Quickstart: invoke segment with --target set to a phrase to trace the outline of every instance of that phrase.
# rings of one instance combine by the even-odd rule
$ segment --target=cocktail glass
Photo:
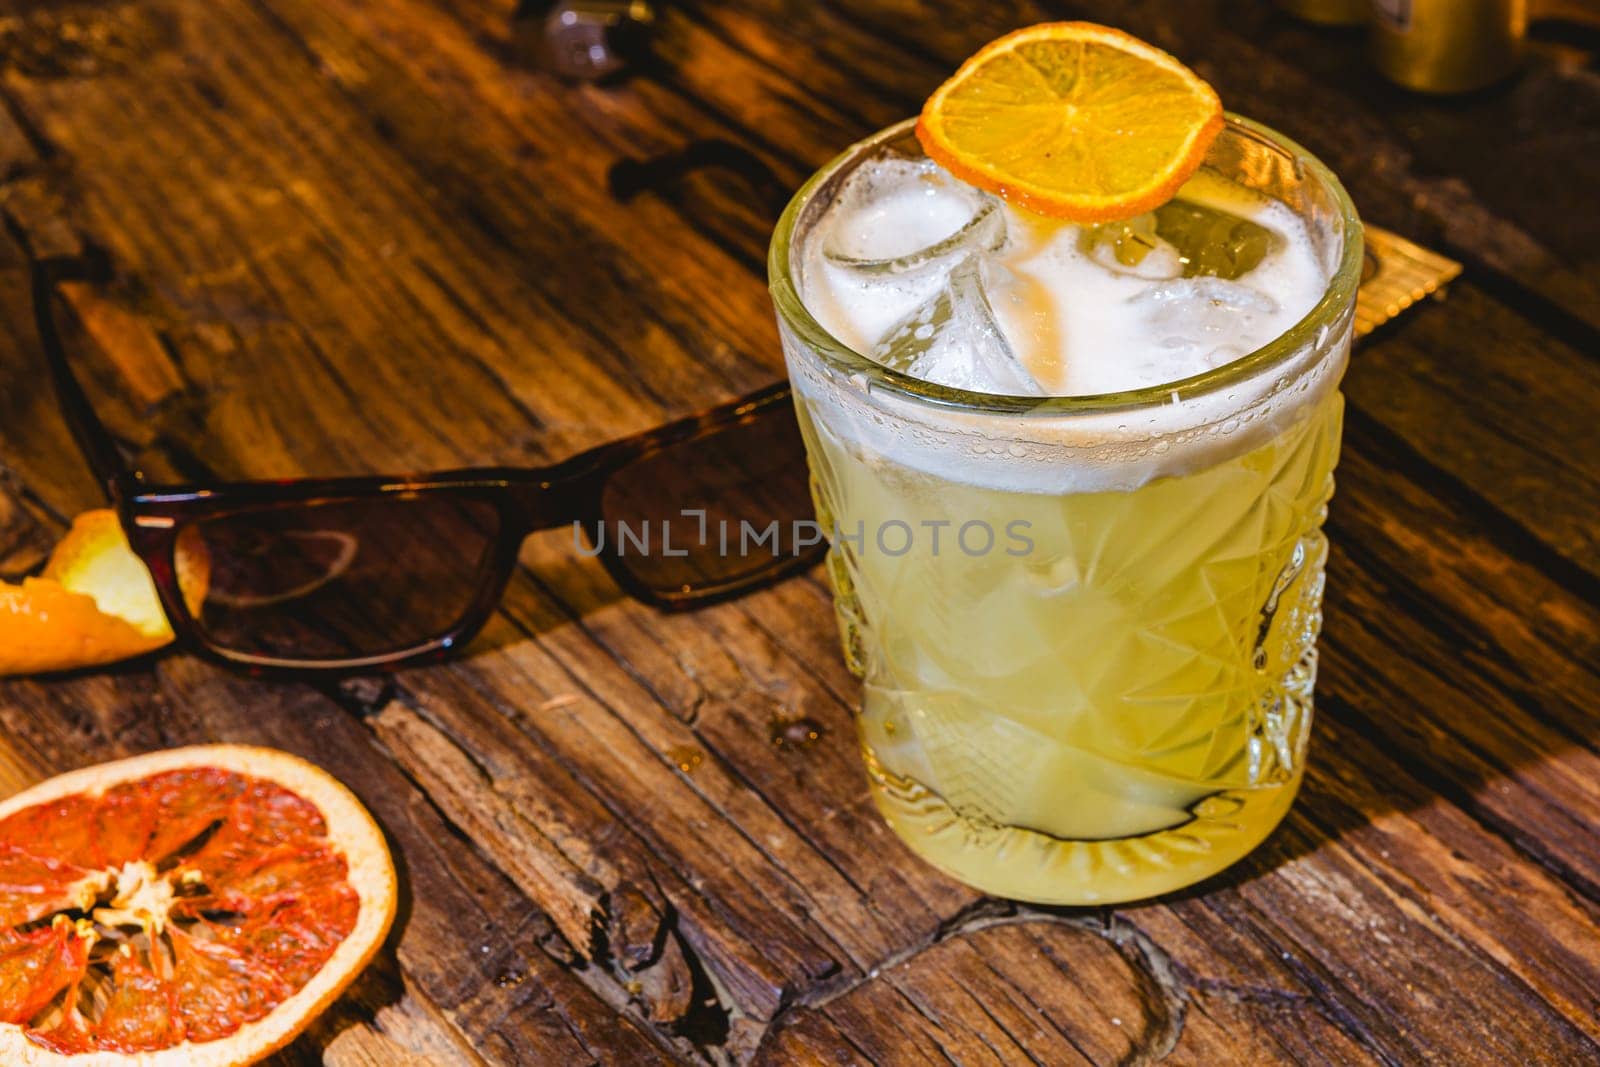
[[[1328,283],[1312,310],[1274,341],[1217,369],[1153,387],[1096,396],[999,396],[934,385],[888,368],[838,342],[807,309],[805,264],[820,221],[852,172],[877,161],[923,157],[907,121],[852,147],[812,177],[788,205],[772,241],[768,270],[807,451],[819,521],[832,534],[829,569],[847,662],[864,683],[858,727],[873,797],[887,821],[917,854],[964,882],[996,895],[1055,904],[1109,903],[1149,897],[1198,882],[1246,855],[1283,818],[1302,780],[1311,716],[1327,544],[1322,532],[1342,430],[1339,382],[1347,361],[1361,257],[1361,225],[1346,193],[1327,167],[1288,138],[1231,115],[1203,167],[1284,203],[1303,220]]]

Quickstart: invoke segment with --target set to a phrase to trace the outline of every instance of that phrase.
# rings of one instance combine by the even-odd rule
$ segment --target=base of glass
[[[1238,861],[1260,844],[1284,817],[1299,789],[1301,774],[1271,786],[1216,792],[1190,807],[1191,819],[1179,826],[1132,837],[1090,840],[1068,840],[1020,827],[1000,825],[963,815],[926,787],[885,770],[864,745],[871,790],[878,809],[895,832],[920,857],[947,874],[987,894],[1034,903],[1056,905],[1107,905],[1154,897],[1196,884]]]

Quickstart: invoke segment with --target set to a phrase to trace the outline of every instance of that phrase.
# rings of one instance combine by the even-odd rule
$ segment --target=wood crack
[[[589,924],[581,934],[563,928],[557,923],[547,935],[535,939],[539,950],[546,953],[558,966],[570,971],[616,1011],[632,1013],[632,1005],[640,1003],[639,989],[630,989],[618,976],[619,964],[604,949],[611,892],[596,892],[592,914],[585,918]],[[435,798],[429,788],[389,746],[380,732],[372,738],[444,826],[465,845],[484,858],[490,865],[515,880],[515,872],[504,872],[498,857],[484,850],[482,843]],[[668,1019],[641,1020],[643,1032],[650,1033],[662,1048],[681,1058],[690,1048],[688,1043],[652,1023],[675,1022],[689,1010],[680,1000],[673,1002],[683,1006],[683,1012]],[[594,1051],[584,1032],[560,1002],[555,1006],[575,1039],[586,1048]],[[530,898],[544,910],[552,898],[549,893],[537,893]],[[472,762],[491,784],[493,776],[481,763]],[[676,936],[672,928],[663,923],[662,939]],[[464,759],[473,760],[471,753],[457,746]],[[547,910],[542,912],[543,917],[554,918]],[[602,950],[598,951],[593,947],[597,940]],[[550,938],[558,939],[556,945],[550,945]]]

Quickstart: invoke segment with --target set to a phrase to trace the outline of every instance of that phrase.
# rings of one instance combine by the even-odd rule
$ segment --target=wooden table
[[[247,677],[182,652],[79,676],[0,683],[0,791],[104,758],[213,738],[271,744],[308,756],[351,784],[391,834],[406,888],[393,944],[343,1001],[273,1063],[1030,1062],[1600,1063],[1600,214],[1600,84],[1583,41],[1546,33],[1521,78],[1470,98],[1434,101],[1391,89],[1363,61],[1360,33],[1312,30],[1261,2],[877,3],[681,0],[662,6],[655,68],[614,88],[567,87],[517,61],[506,0],[9,0],[0,17],[0,576],[25,575],[96,491],[60,420],[28,318],[27,258],[96,243],[111,252],[125,280],[87,302],[95,401],[115,430],[158,474],[265,476],[547,461],[767,383],[781,368],[762,264],[772,215],[739,177],[706,172],[620,202],[607,191],[611,166],[715,138],[746,146],[790,188],[850,141],[905,115],[976,46],[1011,27],[1049,17],[1088,17],[1122,26],[1190,60],[1231,106],[1299,138],[1343,175],[1365,217],[1467,262],[1464,280],[1361,348],[1351,366],[1311,770],[1294,812],[1251,859],[1198,890],[1156,903],[1094,911],[1043,910],[980,897],[915,861],[873,813],[851,735],[857,687],[840,660],[828,594],[817,573],[734,603],[671,618],[625,600],[563,531],[531,540],[502,611],[468,654],[442,666],[324,684]],[[819,727],[815,743],[774,745],[773,730],[803,717]]]

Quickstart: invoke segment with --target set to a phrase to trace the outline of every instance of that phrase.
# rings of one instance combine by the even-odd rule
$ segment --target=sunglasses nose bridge
[[[535,532],[582,521],[595,511],[597,488],[591,480],[556,477],[538,478],[510,486],[508,496],[512,506],[513,516],[523,536]]]

